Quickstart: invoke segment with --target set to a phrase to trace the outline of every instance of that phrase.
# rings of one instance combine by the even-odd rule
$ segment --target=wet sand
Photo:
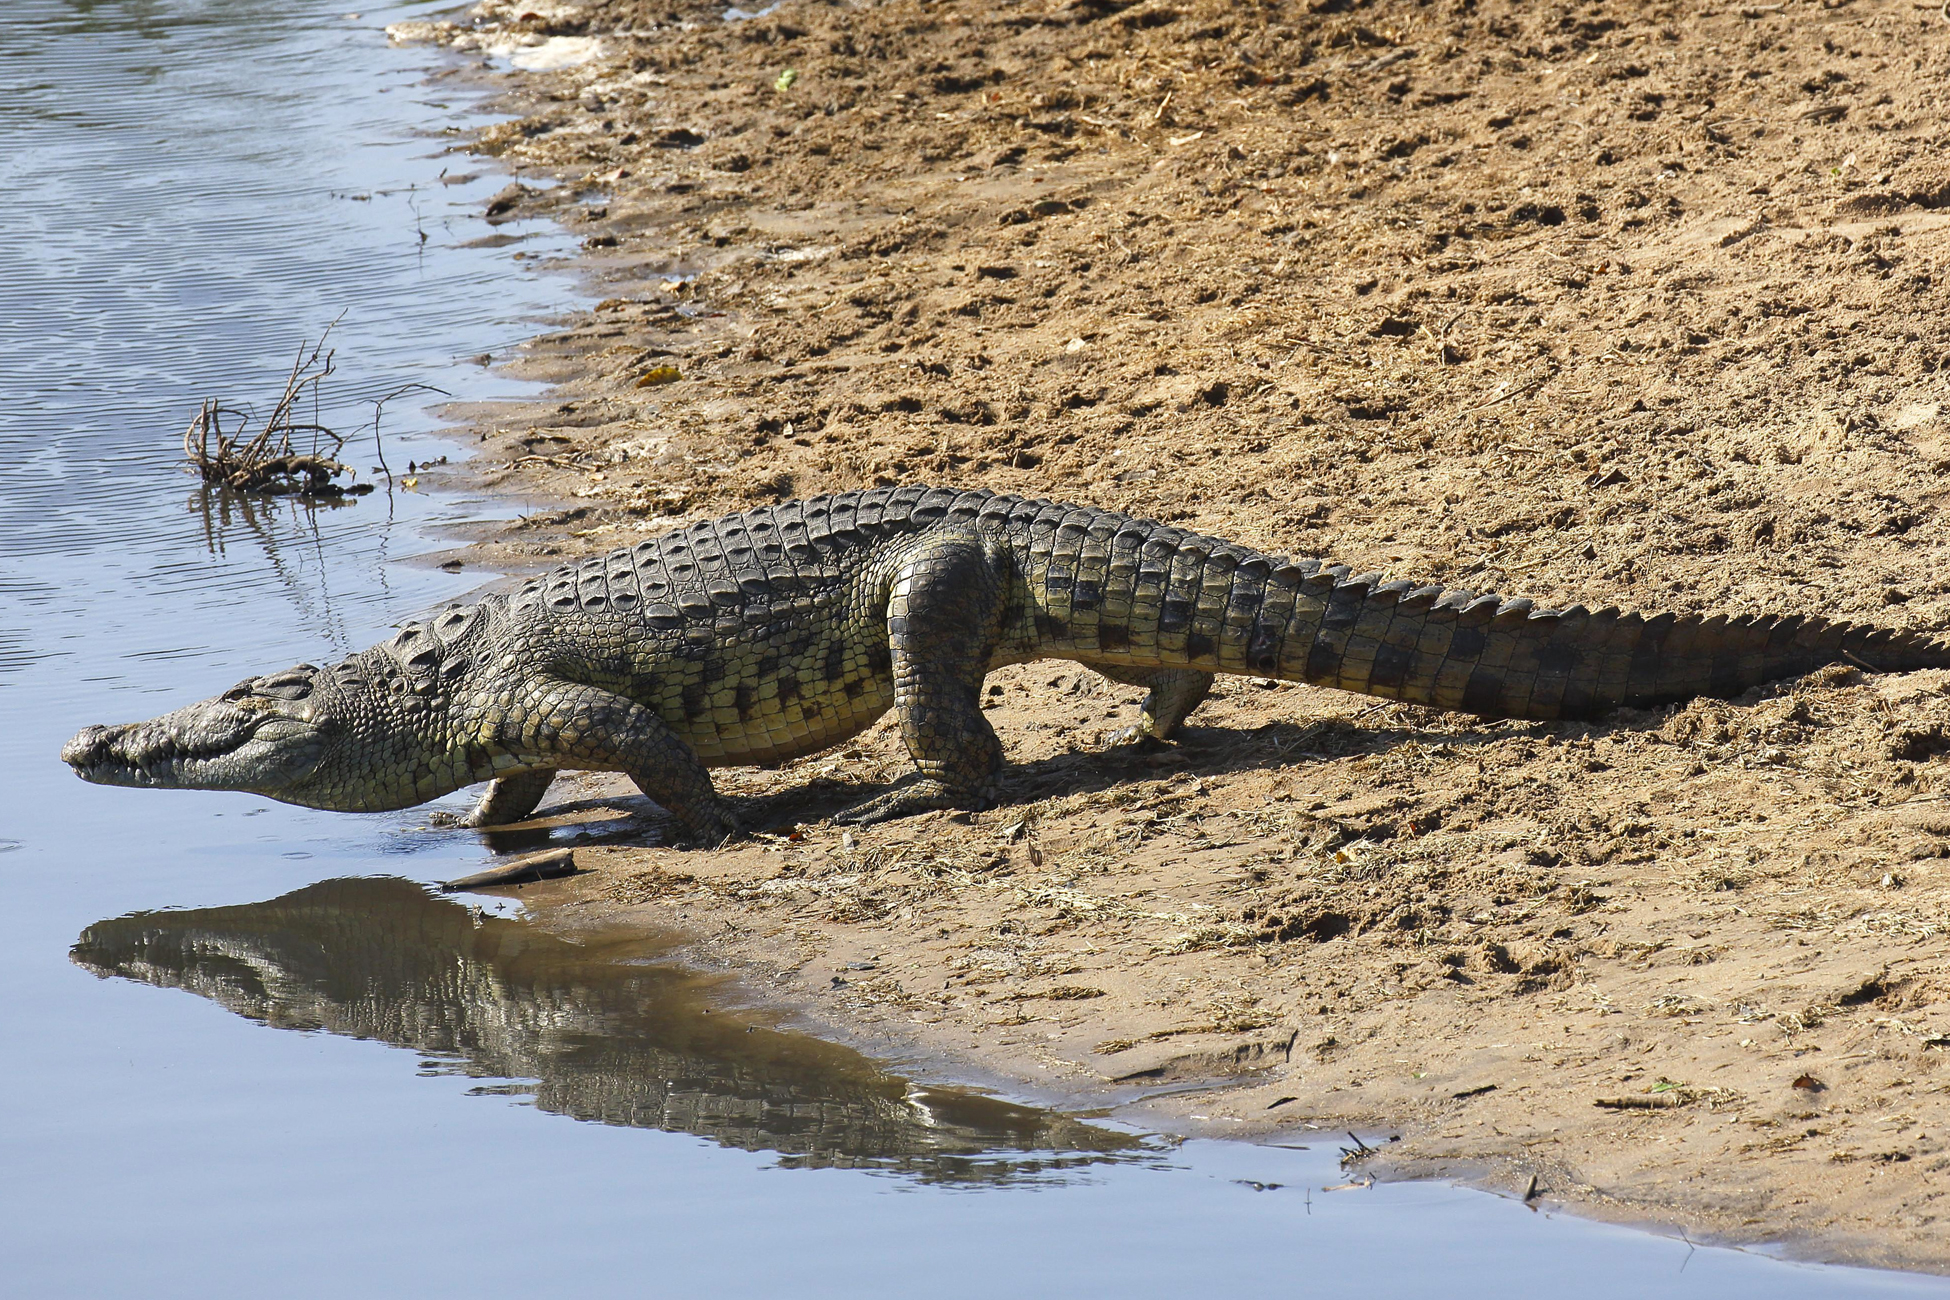
[[[409,31],[538,65],[506,79],[515,120],[485,131],[477,147],[557,187],[510,187],[499,216],[553,216],[581,234],[606,300],[529,348],[519,370],[557,383],[554,401],[484,420],[474,481],[561,501],[481,549],[510,570],[623,545],[700,517],[821,490],[912,480],[974,485],[1114,507],[1260,546],[1480,591],[1653,611],[1801,612],[1939,629],[1948,622],[1950,172],[1940,160],[1950,33],[1936,7],[1862,1],[1693,11],[1192,3],[789,4],[750,22],[617,0],[582,7],[486,4],[462,27]],[[1401,1137],[1361,1166],[1390,1175],[1462,1176],[1591,1212],[1835,1260],[1941,1271],[1950,1097],[1950,674],[1835,669],[1743,696],[1582,724],[1505,723],[1240,678],[1229,679],[1167,754],[1106,752],[1102,738],[1135,718],[1135,693],[1060,662],[997,673],[990,703],[1012,765],[1002,807],[843,833],[820,819],[906,771],[891,725],[782,770],[721,773],[761,833],[714,854],[615,843],[581,850],[585,875],[523,891],[546,925],[680,924],[699,936],[691,952],[862,1041],[972,1064],[1069,1098],[1157,1096],[1161,1112],[1231,1133],[1373,1124]],[[634,795],[593,777],[554,793],[640,817]]]

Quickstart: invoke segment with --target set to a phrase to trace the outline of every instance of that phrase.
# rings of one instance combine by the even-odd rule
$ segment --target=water
[[[14,0],[0,30],[0,558],[0,867],[12,889],[0,918],[0,1022],[10,1102],[0,1135],[0,1274],[9,1296],[695,1295],[1287,1294],[1805,1296],[1947,1294],[1939,1280],[1820,1269],[1532,1212],[1507,1200],[1433,1184],[1342,1190],[1332,1142],[1305,1149],[1150,1137],[1121,1117],[1062,1115],[920,1080],[734,1010],[735,993],[667,966],[654,938],[602,934],[575,946],[421,888],[485,860],[479,837],[422,831],[418,813],[348,818],[228,795],[176,795],[82,785],[53,756],[82,722],[127,720],[213,693],[245,675],[358,647],[476,580],[405,562],[457,525],[507,514],[507,503],[392,491],[335,510],[212,499],[178,471],[180,429],[204,396],[268,401],[300,343],[342,314],[329,423],[354,428],[380,394],[420,381],[476,403],[523,393],[475,360],[505,354],[574,290],[483,241],[482,204],[505,180],[443,147],[470,107],[464,85],[426,79],[426,53],[388,50],[379,28],[433,6],[388,4],[347,20],[348,0]],[[418,398],[388,407],[387,452],[394,464],[456,452]],[[520,252],[567,252],[559,232],[518,223]]]
[[[844,1047],[764,1027],[711,1006],[694,978],[654,961],[666,951],[635,933],[587,936],[575,943],[532,931],[520,921],[482,915],[403,880],[369,878],[321,882],[268,902],[223,908],[142,913],[91,926],[75,947],[75,961],[96,972],[197,992],[246,1017],[283,1028],[318,1029],[410,1048],[422,1055],[421,1071],[507,1081],[470,1089],[470,1095],[526,1096],[538,1109],[586,1121],[694,1133],[735,1149],[776,1152],[793,1168],[878,1168],[942,1182],[1002,1182],[1109,1159],[1135,1158],[1143,1145],[1126,1133],[956,1090],[912,1085]]]

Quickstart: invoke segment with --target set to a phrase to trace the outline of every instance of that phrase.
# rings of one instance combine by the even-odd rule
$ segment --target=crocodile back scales
[[[710,764],[779,761],[836,743],[877,719],[894,702],[886,614],[888,589],[916,540],[948,530],[979,539],[1005,568],[1009,599],[992,665],[1053,657],[1124,669],[1174,668],[1268,676],[1491,716],[1576,718],[1703,695],[1734,696],[1758,684],[1843,660],[1881,671],[1950,666],[1950,646],[1928,636],[1801,615],[1725,618],[1558,609],[1357,574],[1322,560],[1290,560],[1117,512],[982,492],[909,486],[847,492],[770,506],[707,521],[531,579],[514,592],[409,625],[381,650],[405,672],[462,673],[470,652],[608,688],[652,708]]]

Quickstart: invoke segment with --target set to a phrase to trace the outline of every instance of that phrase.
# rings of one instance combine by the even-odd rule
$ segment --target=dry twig
[[[273,496],[292,495],[315,499],[363,495],[374,490],[370,484],[340,484],[334,480],[354,472],[336,458],[346,439],[316,420],[318,387],[334,372],[333,353],[324,346],[329,327],[316,345],[301,344],[277,404],[253,435],[249,428],[254,414],[207,398],[183,435],[185,455],[204,481],[242,492]],[[300,418],[299,407],[309,398],[313,413],[309,422]],[[300,452],[293,436],[310,439],[309,450]],[[226,420],[236,421],[232,430],[223,427]]]

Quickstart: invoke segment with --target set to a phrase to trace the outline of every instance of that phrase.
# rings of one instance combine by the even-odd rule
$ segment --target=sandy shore
[[[520,367],[559,385],[551,403],[483,415],[480,481],[563,501],[483,548],[510,569],[628,543],[698,517],[833,488],[915,480],[978,485],[1111,506],[1261,546],[1483,591],[1656,610],[1804,611],[1938,629],[1950,622],[1950,364],[1949,28],[1936,5],[1860,0],[1713,9],[1116,0],[785,5],[753,21],[615,0],[583,6],[490,4],[459,26],[401,33],[516,54],[508,121],[478,144],[536,182],[509,188],[496,216],[552,215],[588,237],[584,267],[610,285],[597,309],[529,347]],[[890,727],[783,770],[722,773],[761,834],[723,853],[637,847],[646,805],[612,784],[558,785],[613,841],[582,852],[584,876],[527,891],[543,923],[566,928],[632,914],[697,933],[696,954],[842,1031],[1081,1098],[1130,1097],[1227,1132],[1367,1124],[1401,1136],[1364,1165],[1384,1174],[1461,1176],[1594,1212],[1830,1259],[1949,1271],[1950,674],[1833,670],[1724,701],[1579,725],[1506,723],[1232,678],[1167,754],[1105,752],[1102,737],[1135,717],[1135,694],[1062,662],[998,673],[989,699],[1012,764],[1003,807],[843,834],[820,819],[906,770]]]

